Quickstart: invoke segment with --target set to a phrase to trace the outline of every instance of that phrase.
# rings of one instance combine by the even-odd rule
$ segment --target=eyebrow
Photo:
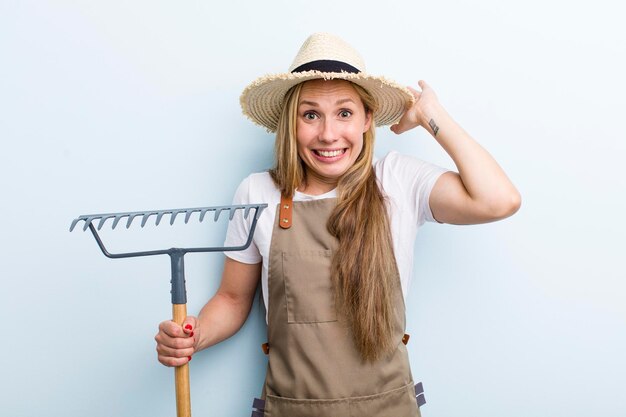
[[[345,99],[341,99],[336,102],[335,105],[340,105],[346,103],[346,102],[350,102],[355,103],[353,102],[355,101],[350,98],[343,98]],[[314,106],[318,106],[318,103],[306,100],[301,100],[303,101],[300,101],[299,105],[303,105],[304,104]]]

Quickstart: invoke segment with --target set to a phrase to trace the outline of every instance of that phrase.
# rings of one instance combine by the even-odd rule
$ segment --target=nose
[[[320,130],[319,135],[319,141],[326,143],[332,143],[338,140],[338,131],[335,120],[331,118],[326,118],[323,123]]]

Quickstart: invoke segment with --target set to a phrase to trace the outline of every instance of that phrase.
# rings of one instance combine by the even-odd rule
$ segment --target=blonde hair
[[[371,127],[363,134],[363,148],[355,162],[338,181],[338,201],[327,222],[327,228],[331,235],[338,239],[339,245],[332,262],[331,275],[335,289],[337,304],[341,306],[351,326],[356,346],[364,360],[373,361],[390,351],[399,341],[392,340],[394,316],[393,294],[399,284],[392,243],[385,199],[380,189],[372,166],[375,126],[372,115]],[[285,97],[285,104],[278,124],[275,147],[276,166],[269,172],[283,195],[292,197],[296,188],[306,183],[306,168],[297,151],[296,126],[299,97],[303,82],[289,90]],[[359,86],[351,83],[361,98],[366,112],[376,112],[376,102],[368,92]]]

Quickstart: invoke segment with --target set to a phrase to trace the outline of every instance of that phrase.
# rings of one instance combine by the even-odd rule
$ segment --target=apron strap
[[[279,224],[282,229],[290,229],[292,222],[292,215],[293,197],[287,197],[281,194],[281,197],[279,213]]]

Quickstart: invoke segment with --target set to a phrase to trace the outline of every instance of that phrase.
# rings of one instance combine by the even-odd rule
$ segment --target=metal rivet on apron
[[[282,207],[285,209],[289,209],[289,205],[286,204]]]
[[[284,218],[282,219],[283,223],[289,223],[289,219],[288,218]]]

